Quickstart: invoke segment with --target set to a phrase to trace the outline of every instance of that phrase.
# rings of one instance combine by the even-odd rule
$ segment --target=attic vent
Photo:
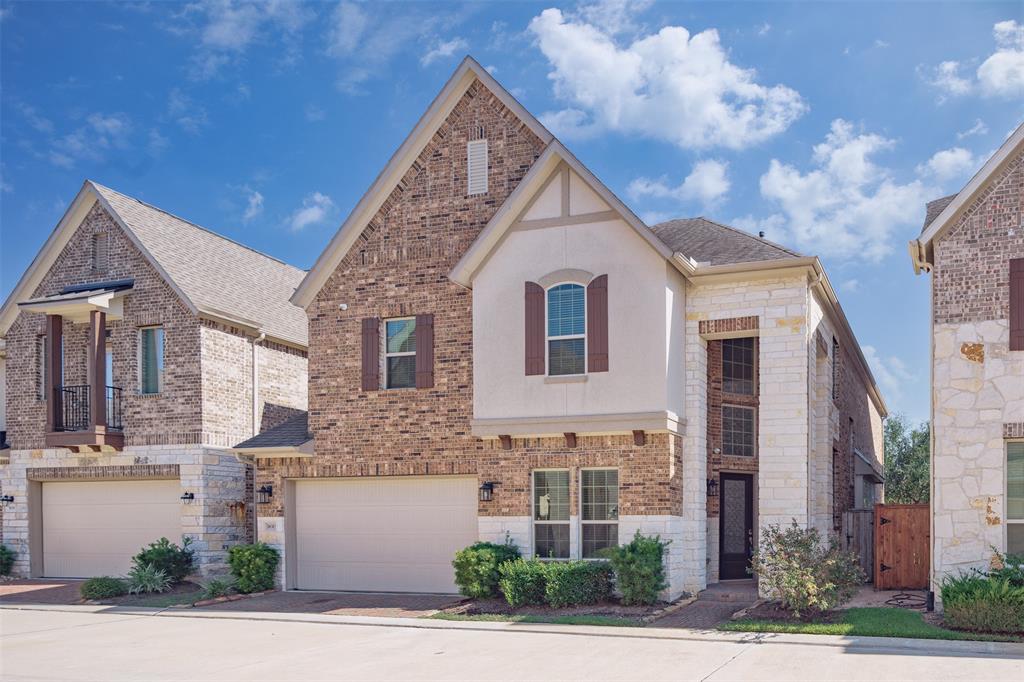
[[[102,232],[93,235],[93,270],[96,272],[107,272],[109,265],[109,255],[108,234]]]
[[[468,141],[467,147],[468,171],[467,169],[468,183],[467,191],[469,195],[485,194],[488,190],[488,148],[486,139]]]

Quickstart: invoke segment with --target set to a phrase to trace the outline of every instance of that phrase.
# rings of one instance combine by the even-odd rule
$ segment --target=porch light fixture
[[[273,493],[273,487],[270,485],[262,485],[256,492],[255,498],[257,504],[269,504]]]
[[[707,497],[718,497],[718,481],[712,478],[708,478],[706,484],[707,482]]]
[[[182,502],[188,504],[194,501],[195,497],[193,492],[185,492],[180,498]]]
[[[500,483],[489,481],[482,484],[479,489],[479,500],[483,502],[488,502],[492,500],[493,496],[494,487]]]
[[[11,503],[14,501],[14,497],[11,495],[4,495],[0,496],[0,503],[6,504]]]

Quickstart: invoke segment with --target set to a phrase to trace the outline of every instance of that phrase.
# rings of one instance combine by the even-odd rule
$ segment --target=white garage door
[[[176,480],[51,482],[42,483],[43,575],[47,577],[89,577],[103,575],[124,575],[130,569],[131,559],[142,547],[164,536],[180,545],[182,535],[181,520],[180,483]]]
[[[443,477],[375,477],[371,478],[295,481],[296,570],[295,587],[304,589],[403,592],[456,593],[451,560],[456,551],[477,541],[477,478]]]

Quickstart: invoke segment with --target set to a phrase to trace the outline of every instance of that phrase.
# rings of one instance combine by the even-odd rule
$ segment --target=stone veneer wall
[[[137,480],[143,478],[180,478],[182,492],[194,492],[195,502],[182,504],[182,535],[193,539],[192,547],[196,552],[197,572],[205,576],[228,573],[225,550],[232,545],[252,541],[252,525],[246,522],[245,466],[231,454],[196,445],[131,446],[122,452],[76,455],[64,449],[11,450],[9,464],[0,468],[0,487],[16,499],[6,507],[2,520],[5,543],[18,554],[13,573],[22,576],[29,576],[31,557],[28,499],[30,480]],[[39,533],[42,529],[31,528],[31,533]],[[179,544],[183,538],[171,538]]]
[[[946,574],[987,565],[992,549],[1006,550],[1005,497],[1006,439],[1024,436],[1024,371],[1024,351],[1008,351],[1009,259],[1024,257],[1024,154],[1018,152],[963,213],[949,231],[934,243],[932,279],[933,335],[932,342],[933,470],[932,493],[932,575],[934,588]]]

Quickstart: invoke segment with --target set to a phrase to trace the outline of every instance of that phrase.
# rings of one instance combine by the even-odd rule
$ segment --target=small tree
[[[818,530],[814,528],[802,528],[795,522],[784,530],[777,525],[770,525],[763,532],[760,546],[752,557],[752,569],[762,586],[796,617],[830,610],[851,599],[865,579],[855,553],[842,551],[834,535],[829,537],[827,545],[823,543]]]
[[[900,504],[928,503],[930,495],[930,477],[929,470],[930,448],[930,425],[925,421],[917,427],[911,427],[903,414],[894,414],[886,419],[884,427],[885,485],[886,502]]]

